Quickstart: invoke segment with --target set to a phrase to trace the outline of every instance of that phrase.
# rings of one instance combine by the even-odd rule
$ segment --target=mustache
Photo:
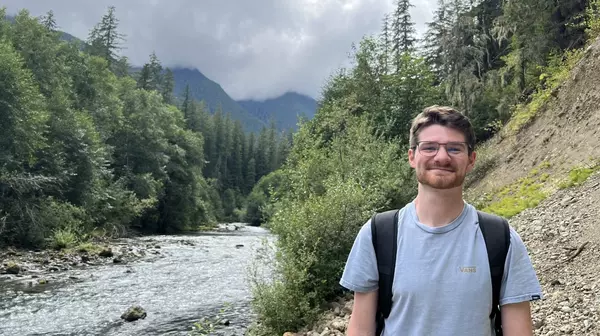
[[[451,166],[431,166],[426,168],[429,170],[433,170],[435,169],[451,171],[455,171],[455,169]]]

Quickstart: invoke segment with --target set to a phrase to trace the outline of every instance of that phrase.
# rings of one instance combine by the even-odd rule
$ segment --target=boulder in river
[[[99,254],[100,257],[103,257],[108,258],[113,257],[114,254],[113,253],[111,248],[104,248]]]
[[[126,312],[121,315],[121,319],[123,319],[127,321],[128,322],[134,321],[140,319],[144,319],[147,315],[146,311],[140,306],[136,305],[129,308]]]
[[[8,274],[19,274],[20,270],[21,272],[21,267],[17,264],[13,262],[9,262],[6,267],[5,272]]]

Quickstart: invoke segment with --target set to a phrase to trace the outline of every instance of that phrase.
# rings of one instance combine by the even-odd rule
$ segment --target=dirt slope
[[[493,193],[500,188],[525,176],[544,161],[551,163],[547,170],[551,181],[565,177],[572,168],[589,165],[600,157],[600,89],[600,38],[585,51],[583,57],[571,72],[568,78],[540,109],[535,119],[515,135],[506,135],[506,128],[500,135],[489,141],[481,156],[475,172],[468,180],[466,194],[470,198],[476,198],[485,193]]]

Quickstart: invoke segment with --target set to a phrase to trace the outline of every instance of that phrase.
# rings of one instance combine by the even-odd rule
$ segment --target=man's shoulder
[[[364,225],[368,227],[372,224],[372,222],[374,215],[378,215],[377,219],[382,218],[382,215],[388,213],[386,214],[391,215],[387,218],[393,217],[392,215],[398,214],[397,218],[401,221],[404,216],[403,216],[412,204],[413,203],[408,203],[401,207],[396,207],[385,209],[380,210],[373,213],[373,214]]]

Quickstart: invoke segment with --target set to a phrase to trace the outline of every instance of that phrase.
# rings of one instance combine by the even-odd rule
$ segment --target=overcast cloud
[[[227,93],[235,99],[262,99],[277,96],[287,91],[296,91],[317,98],[324,83],[331,73],[347,62],[351,44],[359,42],[363,36],[380,32],[383,15],[392,11],[394,0],[253,0],[124,0],[118,1],[98,0],[94,1],[72,0],[4,0],[0,6],[6,6],[10,15],[25,7],[35,16],[42,15],[52,8],[60,29],[85,40],[89,31],[100,19],[110,5],[115,5],[121,32],[127,36],[123,52],[135,66],[146,62],[150,53],[154,50],[164,66],[182,66],[196,68],[223,87]],[[436,0],[413,0],[414,7],[411,12],[419,33],[424,33],[425,22],[430,21]]]

